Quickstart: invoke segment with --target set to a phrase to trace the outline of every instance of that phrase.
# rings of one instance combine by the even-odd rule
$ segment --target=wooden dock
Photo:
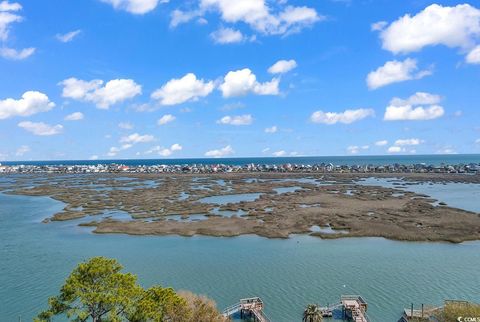
[[[421,304],[421,308],[414,308],[414,304],[412,303],[410,308],[405,308],[401,317],[397,322],[420,321],[424,321],[426,322],[431,321],[431,317],[436,313],[442,310],[444,306],[426,306],[423,304]],[[452,300],[445,300],[445,306],[452,303],[457,304],[464,305],[470,303],[466,301]]]
[[[347,314],[347,317],[351,318],[354,322],[370,322],[366,314],[367,308],[367,304],[365,300],[360,296],[354,295],[356,296],[347,296],[341,296],[341,302]]]
[[[334,312],[336,311],[341,313],[341,319],[348,320],[355,322],[371,322],[366,313],[368,306],[366,301],[360,295],[342,295],[339,302],[328,306],[320,308],[323,317],[335,317]],[[264,314],[264,302],[258,297],[241,299],[238,303],[226,308],[223,312],[223,317],[231,318],[239,315],[240,319],[251,318],[258,322],[273,322]]]
[[[341,310],[342,318],[345,320],[350,320],[356,322],[370,322],[366,312],[368,307],[367,303],[361,296],[357,295],[342,295],[339,303],[320,308],[323,316],[326,317],[331,317],[334,315],[334,311]]]
[[[271,322],[271,320],[267,317],[263,311],[264,307],[263,301],[258,297],[254,297],[250,298],[241,299],[238,303],[231,306],[227,308],[223,311],[223,316],[230,318],[236,314],[240,314],[240,318],[242,319],[246,317],[253,317],[254,321],[261,322]]]

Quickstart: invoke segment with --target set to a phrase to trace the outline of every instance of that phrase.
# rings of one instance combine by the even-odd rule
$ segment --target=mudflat
[[[428,196],[406,191],[403,187],[421,182],[436,183],[471,183],[480,184],[480,176],[476,175],[422,173],[410,174],[275,173],[222,173],[218,174],[86,174],[70,175],[48,174],[7,176],[9,182],[0,186],[3,193],[36,196],[49,196],[66,204],[64,210],[45,220],[45,224],[55,221],[76,220],[83,217],[81,225],[94,227],[93,233],[115,233],[141,235],[183,235],[234,236],[252,234],[270,238],[287,238],[292,234],[308,234],[324,238],[365,237],[382,237],[395,240],[460,242],[480,239],[480,214],[448,206]],[[366,177],[387,178],[398,178],[392,187],[366,186],[358,181]],[[114,212],[126,212],[128,218],[117,219]]]

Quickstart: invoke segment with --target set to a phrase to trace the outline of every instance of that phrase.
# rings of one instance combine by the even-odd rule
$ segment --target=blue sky
[[[136,158],[239,157],[257,156],[480,153],[480,8],[479,4],[450,1],[334,0],[309,1],[263,0],[228,1],[224,0],[159,1],[153,0],[0,1],[0,160],[109,159]]]

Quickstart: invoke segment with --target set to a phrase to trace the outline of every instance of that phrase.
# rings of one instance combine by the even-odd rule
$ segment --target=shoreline
[[[319,236],[309,233],[300,233],[292,234],[287,237],[268,237],[255,234],[244,234],[227,236],[221,235],[196,234],[190,235],[183,235],[175,233],[157,234],[137,234],[129,232],[97,232],[93,230],[92,233],[96,235],[120,235],[134,237],[178,237],[187,239],[196,237],[201,238],[211,238],[215,239],[222,238],[226,239],[241,238],[256,237],[268,240],[295,240],[296,238],[309,237],[324,241],[341,240],[363,240],[368,239],[389,241],[403,243],[428,244],[437,244],[460,245],[467,245],[470,243],[480,243],[480,239],[467,239],[457,242],[458,241],[438,240],[424,240],[402,239],[396,239],[378,236],[367,236],[369,235],[362,236],[358,235],[354,236],[333,236],[331,237]],[[88,226],[78,225],[82,227],[90,227]]]
[[[179,174],[252,173],[305,173],[320,174],[349,173],[356,174],[367,173],[371,174],[382,173],[426,173],[447,174],[451,173],[468,174],[480,174],[480,161],[472,162],[429,164],[424,162],[410,163],[349,163],[315,162],[311,163],[295,162],[295,157],[285,163],[269,163],[257,162],[243,163],[221,162],[228,159],[220,159],[216,162],[201,162],[199,158],[197,163],[153,163],[149,162],[139,163],[119,163],[110,162],[104,163],[75,163],[59,164],[55,163],[49,164],[35,163],[3,165],[0,162],[0,173],[28,173],[32,174],[39,173],[73,174],[90,173],[128,173],[132,174],[157,173]],[[244,160],[257,161],[261,159],[249,159]],[[174,159],[171,161],[187,161]]]

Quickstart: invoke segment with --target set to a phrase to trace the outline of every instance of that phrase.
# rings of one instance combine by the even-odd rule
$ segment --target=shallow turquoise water
[[[360,180],[357,183],[364,185],[374,186],[378,186],[395,189],[410,191],[419,194],[425,194],[435,199],[439,202],[445,202],[448,206],[463,209],[469,211],[480,213],[480,184],[468,183],[444,183],[420,182],[412,184],[404,185],[405,182],[395,178],[377,178],[372,177]]]
[[[405,243],[373,238],[330,240],[299,236],[286,240],[271,240],[253,236],[231,238],[193,237],[138,237],[119,235],[95,235],[70,223],[41,224],[40,220],[63,208],[62,204],[49,198],[41,197],[9,196],[0,194],[0,321],[17,321],[20,315],[26,322],[45,306],[47,297],[56,293],[67,275],[79,261],[98,255],[118,258],[127,270],[137,274],[141,283],[146,286],[157,283],[208,295],[216,300],[220,308],[233,304],[242,297],[259,296],[265,300],[267,313],[273,321],[282,322],[301,321],[302,308],[309,303],[325,304],[337,301],[341,294],[360,293],[369,301],[369,317],[378,322],[397,321],[404,306],[414,303],[440,304],[447,298],[478,300],[480,281],[480,242],[456,245],[443,243]]]

